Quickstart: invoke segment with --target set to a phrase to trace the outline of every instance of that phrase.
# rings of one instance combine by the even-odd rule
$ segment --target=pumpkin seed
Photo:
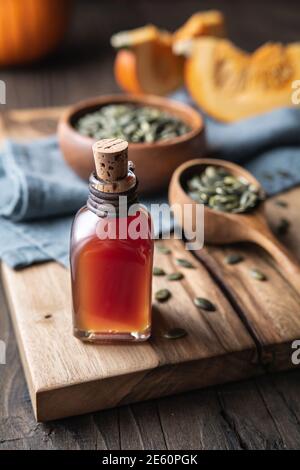
[[[215,311],[216,309],[215,305],[209,300],[205,298],[200,297],[196,297],[194,300],[194,304],[199,308],[203,310],[210,311]]]
[[[255,279],[260,281],[264,281],[267,280],[267,276],[262,272],[259,270],[255,268],[254,268],[250,270],[250,275]]]
[[[214,179],[215,178],[218,176],[217,172],[216,167],[212,166],[208,166],[206,169],[206,177]]]
[[[292,177],[291,173],[283,169],[278,169],[277,172],[277,174],[283,178],[290,178]]]
[[[262,175],[262,177],[266,180],[272,181],[274,178],[274,177],[271,173],[267,172],[263,172]]]
[[[193,176],[187,183],[189,194],[196,201],[204,204],[213,209],[224,212],[230,212],[237,213],[246,212],[254,208],[263,197],[262,192],[254,185],[242,177],[237,177],[231,174],[224,168],[209,166],[200,174]]]
[[[186,336],[187,334],[186,330],[183,329],[183,328],[175,327],[177,328],[172,328],[167,331],[163,334],[163,337],[167,339],[178,339]]]
[[[287,219],[283,218],[282,218],[279,223],[278,227],[277,228],[277,232],[279,235],[283,235],[286,234],[290,226],[290,222]]]
[[[168,280],[173,281],[179,280],[183,279],[184,275],[182,273],[178,272],[174,272],[174,273],[169,274],[167,277]]]
[[[75,123],[75,127],[79,133],[98,139],[110,137],[123,138],[131,142],[144,142],[151,143],[161,140],[165,140],[180,136],[190,131],[190,127],[176,117],[166,112],[154,107],[148,106],[139,106],[132,104],[110,104],[102,107],[96,111],[88,113],[83,116]]]
[[[238,263],[244,260],[244,257],[241,255],[236,253],[234,254],[230,254],[224,258],[226,259],[224,260],[226,264],[233,265]]]
[[[185,259],[177,258],[176,261],[176,263],[180,266],[191,269],[195,268],[194,267],[194,265],[189,261]]]
[[[284,208],[288,207],[288,203],[286,201],[282,200],[278,200],[280,199],[276,200],[275,201],[275,205],[279,206],[280,207]]]
[[[156,248],[160,253],[165,254],[171,254],[171,250],[170,249],[166,247],[161,245],[157,245]]]
[[[156,276],[163,276],[165,275],[165,271],[161,268],[158,267],[154,267],[153,270],[153,275]]]
[[[162,290],[158,290],[155,294],[155,299],[160,302],[164,302],[168,300],[171,296],[171,292],[167,289],[160,289]]]

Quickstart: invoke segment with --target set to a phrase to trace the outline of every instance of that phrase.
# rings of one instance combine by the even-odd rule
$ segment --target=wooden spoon
[[[265,205],[263,200],[251,212],[238,214],[218,211],[205,206],[204,211],[204,243],[221,244],[227,244],[244,241],[253,242],[264,248],[276,261],[285,271],[287,277],[292,285],[298,290],[300,289],[300,267],[296,262],[293,255],[281,244],[271,231],[267,223],[264,211]],[[184,204],[192,204],[193,206],[191,213],[191,226],[194,233],[196,226],[196,213],[195,209],[197,204],[187,193],[187,182],[191,177],[201,173],[207,165],[218,166],[224,168],[234,175],[242,177],[258,188],[263,194],[263,190],[260,184],[252,174],[240,166],[224,160],[210,159],[197,159],[186,162],[177,168],[172,177],[169,189],[169,199],[170,205],[174,205],[174,214],[177,221],[182,227],[183,221],[183,211],[182,209]]]

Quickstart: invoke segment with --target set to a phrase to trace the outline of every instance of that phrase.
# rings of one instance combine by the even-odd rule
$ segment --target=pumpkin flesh
[[[279,44],[266,44],[252,54],[247,53],[236,48],[230,41],[211,38],[204,38],[195,40],[193,45],[190,58],[186,61],[185,72],[185,83],[191,95],[202,109],[217,119],[224,121],[232,121],[262,113],[281,106],[291,106],[292,82],[300,76],[300,42],[286,46]]]
[[[173,37],[173,42],[189,40],[190,39],[204,36],[225,37],[226,35],[225,23],[225,19],[222,13],[216,10],[212,10],[205,12],[198,12],[194,14],[188,19],[184,25],[174,32]]]
[[[167,94],[180,86],[183,80],[183,58],[175,56],[172,51],[172,39],[170,34],[165,31],[161,31],[154,26],[150,25],[131,31],[127,31],[119,33],[113,36],[111,40],[112,45],[117,48],[122,48],[117,53],[114,67],[115,77],[117,82],[121,88],[128,92],[139,93],[147,93],[161,95]]]

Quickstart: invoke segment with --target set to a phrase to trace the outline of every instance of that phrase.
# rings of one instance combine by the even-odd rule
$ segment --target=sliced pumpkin
[[[223,15],[220,11],[214,10],[209,11],[195,13],[188,19],[184,25],[174,32],[173,37],[173,43],[176,43],[178,41],[183,41],[203,36],[226,37],[225,20]]]
[[[160,95],[166,94],[176,89],[182,84],[183,78],[183,66],[184,58],[173,55],[172,48],[172,35],[166,31],[162,31],[152,25],[148,25],[131,31],[126,31],[115,34],[111,39],[111,43],[115,48],[120,49],[117,53],[114,66],[114,72],[116,80],[120,87],[128,92],[137,93],[148,93]]]
[[[185,65],[185,83],[191,95],[201,108],[209,114],[218,119],[225,121],[232,121],[251,116],[282,106],[291,106],[292,82],[300,77],[300,43],[296,43],[285,46],[281,44],[267,43],[251,54],[246,53],[233,45],[230,41],[212,38],[202,38],[193,41],[190,56]]]

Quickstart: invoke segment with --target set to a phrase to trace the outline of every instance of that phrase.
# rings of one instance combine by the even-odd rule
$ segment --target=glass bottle
[[[89,183],[89,194],[87,205],[80,209],[75,218],[72,226],[70,254],[73,304],[73,330],[76,337],[90,342],[143,341],[149,338],[151,330],[151,297],[153,250],[152,223],[150,215],[146,209],[137,203],[137,182],[132,163],[128,161],[128,143],[120,139],[104,139],[95,143],[93,149],[96,171],[91,175]]]

